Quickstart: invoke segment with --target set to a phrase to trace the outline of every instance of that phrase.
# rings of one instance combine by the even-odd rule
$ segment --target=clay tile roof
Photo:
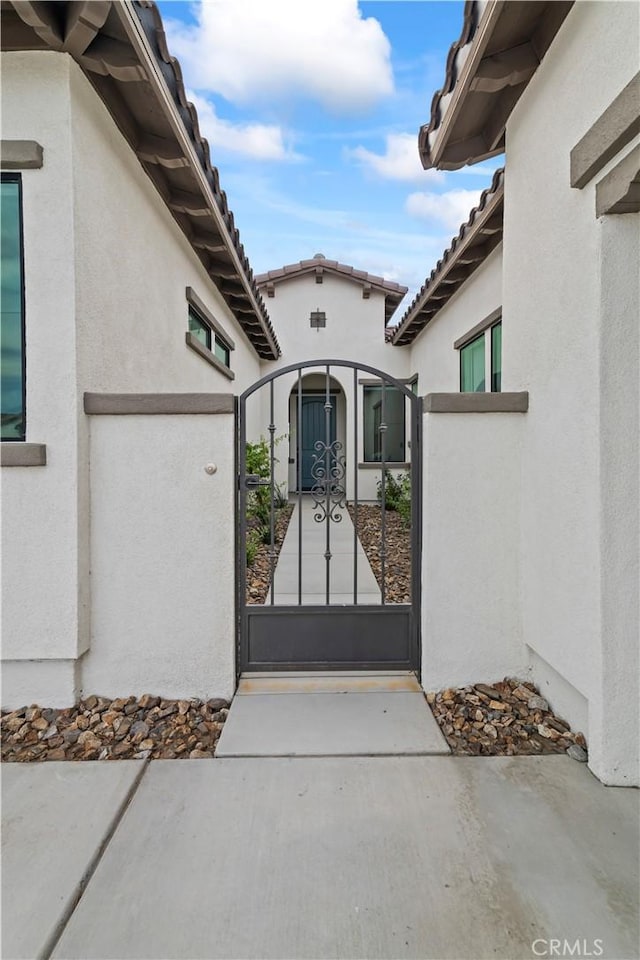
[[[134,0],[128,4],[82,0],[71,2],[1,0],[0,9],[2,50],[61,50],[70,54],[82,69],[187,238],[259,356],[269,359],[279,357],[280,349],[225,194],[220,185],[218,170],[212,165],[208,143],[200,134],[197,112],[187,98],[179,62],[169,52],[161,16],[155,3],[145,0]],[[162,77],[168,96],[160,86]]]
[[[444,83],[432,98],[429,122],[420,129],[419,150],[423,167],[451,170],[495,156],[504,151],[504,131],[509,115],[537,68],[573,5],[573,0],[518,0],[512,3],[501,0],[466,0],[460,37],[451,45],[447,58]]]
[[[412,342],[422,330],[444,306],[502,240],[503,224],[504,167],[495,172],[490,186],[482,192],[478,205],[472,209],[467,220],[462,224],[458,233],[440,258],[409,306],[394,331],[392,342],[397,346],[406,345]]]
[[[308,274],[315,274],[319,271],[328,273],[345,278],[358,283],[364,288],[369,287],[384,293],[385,297],[385,323],[386,325],[407,292],[408,288],[400,284],[335,261],[326,259],[323,255],[317,254],[311,259],[307,259],[259,274],[255,279],[258,287],[262,288],[290,279]]]
[[[260,312],[259,325],[245,322],[246,314],[235,315],[261,357],[271,359],[280,356],[280,348],[263,299],[260,293],[249,261],[236,226],[233,213],[229,207],[225,191],[221,189],[218,169],[212,164],[208,141],[201,135],[196,107],[187,99],[180,62],[169,53],[163,21],[156,3],[151,0],[135,0],[135,8],[177,107],[190,139],[195,149],[225,223]],[[231,310],[235,313],[234,307],[230,305]]]

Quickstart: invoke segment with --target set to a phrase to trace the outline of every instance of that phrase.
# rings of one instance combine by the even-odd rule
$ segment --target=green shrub
[[[402,519],[405,526],[409,526],[411,519],[411,477],[408,472],[400,473],[395,476],[385,469],[385,486],[384,495],[385,509],[398,512]],[[382,479],[377,481],[377,500],[382,503]]]
[[[253,563],[257,555],[261,542],[261,528],[259,529],[253,529],[247,532],[246,539],[246,565],[249,566]]]
[[[266,438],[262,437],[257,443],[246,442],[246,473],[249,475],[257,475],[262,478],[268,478],[270,475],[270,454],[269,445]]]

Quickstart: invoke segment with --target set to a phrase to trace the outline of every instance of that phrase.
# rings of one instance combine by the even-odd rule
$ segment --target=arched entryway
[[[312,360],[280,369],[258,381],[239,398],[238,451],[239,478],[237,559],[238,637],[238,671],[373,669],[419,670],[420,656],[421,462],[421,410],[419,398],[404,384],[378,369],[345,360]],[[395,542],[390,535],[391,526],[399,527],[392,493],[400,484],[405,492],[404,535],[410,547],[410,587],[400,599],[392,590]],[[262,566],[269,584],[265,596],[256,597],[248,587],[247,564],[254,552],[256,503],[261,517]],[[279,536],[279,510],[292,515],[285,533]],[[378,525],[362,537],[364,513]]]

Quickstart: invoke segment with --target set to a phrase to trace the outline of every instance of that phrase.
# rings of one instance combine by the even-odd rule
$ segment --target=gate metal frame
[[[396,378],[372,366],[354,361],[331,359],[316,359],[300,362],[278,369],[260,379],[236,398],[236,530],[235,553],[236,579],[236,676],[246,671],[343,670],[367,670],[384,669],[420,671],[421,639],[422,485],[422,399]],[[250,396],[269,384],[269,403],[270,487],[272,504],[275,489],[274,468],[275,425],[274,420],[274,382],[282,376],[297,372],[298,418],[296,443],[300,457],[300,399],[302,395],[302,371],[314,368],[325,368],[328,385],[332,366],[352,369],[354,381],[354,503],[357,517],[358,495],[358,372],[366,373],[381,381],[382,419],[384,425],[384,386],[396,387],[410,402],[411,498],[411,602],[407,604],[386,604],[384,593],[385,554],[383,549],[381,559],[383,583],[381,605],[357,604],[357,552],[354,558],[354,605],[329,604],[329,576],[331,555],[329,549],[330,515],[327,515],[327,604],[309,605],[301,603],[301,558],[299,550],[299,604],[288,606],[274,604],[273,582],[276,563],[271,557],[271,601],[263,605],[246,603],[246,477],[246,403]],[[372,631],[363,644],[375,647],[376,634],[394,614],[397,622],[406,624],[406,656],[384,661],[375,658],[304,660],[294,658],[275,661],[252,659],[250,655],[250,631],[259,632],[262,626],[268,629],[269,621],[291,635],[297,621],[304,624],[307,635],[326,629],[325,618],[332,617],[333,640],[341,634],[350,638],[360,617]],[[393,464],[385,460],[383,425],[381,470],[383,498],[381,536],[383,541],[385,528],[384,489],[386,469],[393,469]],[[274,510],[271,506],[271,549],[274,544]],[[327,509],[330,514],[331,484],[327,482]],[[295,494],[300,506],[304,495],[299,489]],[[328,477],[330,461],[327,453],[326,472]]]

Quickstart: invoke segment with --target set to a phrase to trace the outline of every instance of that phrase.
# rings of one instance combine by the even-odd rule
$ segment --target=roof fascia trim
[[[405,346],[412,342],[446,305],[453,295],[462,288],[482,263],[486,261],[502,240],[502,229],[497,243],[488,246],[482,258],[467,264],[470,268],[466,278],[452,289],[450,294],[443,296],[434,313],[420,330],[417,330],[408,343],[399,344],[399,338],[404,335],[413,320],[440,291],[444,281],[460,263],[464,255],[471,245],[504,202],[504,180],[480,213],[470,229],[453,252],[451,257],[442,268],[442,272],[435,277],[422,296],[407,313],[404,319],[397,327],[391,342],[394,346]]]
[[[506,0],[490,0],[483,12],[473,37],[469,42],[470,51],[459,75],[456,79],[451,94],[451,100],[444,113],[436,134],[436,138],[430,151],[431,155],[430,166],[437,167],[442,158],[448,138],[449,132],[454,126],[465,98],[495,26],[502,12]],[[422,156],[423,167],[427,157]]]

